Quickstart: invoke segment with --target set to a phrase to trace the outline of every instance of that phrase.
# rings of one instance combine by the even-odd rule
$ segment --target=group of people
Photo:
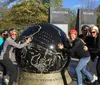
[[[89,85],[93,84],[91,85],[100,85],[100,36],[99,29],[98,27],[94,25],[88,26],[89,25],[84,25],[81,30],[82,32],[82,34],[78,35],[78,32],[74,29],[73,29],[69,31],[69,36],[67,36],[67,38],[70,44],[70,46],[66,48],[66,46],[64,46],[64,45],[60,43],[59,42],[58,47],[61,51],[68,52],[66,53],[70,54],[70,56],[75,58],[75,57],[79,59],[79,61],[75,69],[77,76],[77,81],[78,85],[83,85],[82,82],[83,84],[82,77],[82,73],[84,73],[84,74],[88,80],[87,79],[87,84]],[[95,63],[95,58],[98,61],[96,62]],[[94,71],[95,69],[96,71],[96,72]],[[96,81],[97,79],[98,83]]]
[[[90,81],[89,85],[95,83],[96,80],[98,80],[98,85],[100,85],[100,54],[100,37],[99,28],[97,26],[93,25],[92,26],[84,25],[81,30],[82,32],[81,36],[80,34],[79,36],[78,33],[75,29],[70,30],[69,32],[69,36],[67,36],[69,42],[69,46],[65,46],[61,43],[58,43],[58,49],[59,47],[60,51],[63,51],[67,53],[72,57],[75,56],[73,57],[79,58],[79,61],[77,65],[75,70],[77,75],[78,85],[82,85],[82,75],[81,73],[82,71],[87,78],[89,82]],[[6,77],[8,74],[10,78],[9,79],[8,85],[13,85],[13,84],[17,85],[17,80],[18,68],[15,56],[15,52],[14,48],[22,48],[31,42],[31,40],[29,37],[24,43],[16,42],[16,39],[18,35],[18,30],[14,28],[9,29],[11,30],[4,30],[4,31],[0,33],[0,72],[3,68],[3,75],[4,75],[3,79],[6,79]],[[97,67],[93,66],[93,63],[96,63],[96,66]],[[93,76],[94,74],[97,76],[96,78]],[[97,64],[95,61],[95,59],[97,59]],[[96,74],[94,71],[95,68],[96,72]]]
[[[3,79],[6,79],[6,76],[9,75],[9,80],[8,85],[17,85],[17,79],[18,71],[18,67],[15,56],[14,48],[19,48],[19,49],[24,47],[25,46],[32,41],[31,40],[29,37],[26,41],[27,42],[22,43],[18,42],[17,44],[16,39],[18,35],[18,30],[16,28],[12,28],[9,30],[4,30],[4,31],[0,33],[0,52],[1,50],[0,57],[0,72],[2,69],[3,73]]]

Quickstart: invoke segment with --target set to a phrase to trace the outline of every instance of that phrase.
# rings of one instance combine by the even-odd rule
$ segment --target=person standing
[[[2,37],[3,37],[4,41],[9,37],[9,34],[8,29],[4,29],[1,33]]]
[[[5,40],[8,38],[9,34],[8,29],[5,29],[1,31],[1,35],[3,40],[3,42],[0,47],[0,51],[2,51]],[[3,77],[2,78],[4,79],[2,79],[4,83],[6,83],[7,85],[8,81],[8,80],[6,76],[7,75],[7,71],[4,66],[0,63],[1,66],[0,69],[1,67],[0,71],[4,72],[3,73]]]
[[[0,55],[3,47],[2,46],[2,45],[4,41],[4,38],[3,40],[2,36],[0,31]]]
[[[82,35],[81,33],[78,37],[85,41],[86,41],[86,39],[89,35],[90,37],[90,26],[86,25],[83,25],[81,29],[82,33]],[[92,66],[94,66],[95,68],[96,64],[95,66],[96,62],[95,60],[95,63],[90,59],[89,63],[87,65],[87,69],[93,76],[97,81],[97,76],[96,69],[92,69]],[[84,83],[89,83],[90,82],[86,77],[84,80]]]
[[[0,84],[2,83],[3,73],[3,69],[4,71],[2,64],[0,62]],[[0,33],[0,55],[3,47],[3,43],[4,41],[2,37],[1,32]]]
[[[98,71],[97,72],[98,79],[99,85],[100,85],[100,37],[99,28],[96,26],[94,25],[90,27],[90,30],[91,36],[88,36],[85,41],[88,47],[89,51],[91,55],[91,60],[97,65],[95,65],[95,66],[91,65],[91,69],[94,70]],[[96,66],[96,68],[94,67]],[[95,60],[96,60],[96,61],[95,62]],[[96,62],[97,62],[98,63],[96,63]]]
[[[89,31],[90,27],[87,25],[83,25],[81,29],[82,34],[78,35],[78,37],[85,41],[86,37],[89,35]]]
[[[8,72],[10,77],[8,85],[13,85],[14,82],[16,82],[16,72],[17,74],[16,68],[11,59],[10,58],[10,53],[9,55],[10,50],[12,47],[19,48],[19,49],[25,47],[23,46],[27,46],[28,42],[29,44],[31,40],[32,39],[28,38],[25,43],[21,44],[16,43],[15,41],[17,37],[17,29],[13,28],[12,27],[9,31],[10,35],[5,41],[2,52],[1,51],[0,62],[1,63],[4,65]]]
[[[95,80],[91,74],[87,71],[86,67],[88,62],[89,62],[90,58],[90,54],[88,50],[89,49],[85,49],[86,47],[85,42],[81,39],[77,37],[77,31],[73,29],[72,31],[71,29],[69,33],[70,39],[72,42],[72,47],[69,49],[64,48],[62,44],[58,44],[58,48],[59,48],[63,51],[69,52],[71,55],[71,56],[75,56],[80,59],[79,60],[79,61],[77,66],[75,70],[76,70],[77,77],[78,81],[78,85],[82,85],[82,77],[81,70],[91,82],[92,83],[96,82],[95,81]]]

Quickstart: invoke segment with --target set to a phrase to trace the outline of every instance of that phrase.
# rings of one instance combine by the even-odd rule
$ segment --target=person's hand
[[[58,46],[59,49],[63,49],[64,48],[63,44],[59,43]]]
[[[87,51],[88,49],[88,47],[86,46],[84,46],[84,50]]]
[[[67,34],[66,37],[69,41],[70,39],[70,38]]]
[[[27,44],[31,42],[31,38],[28,38],[26,41]]]

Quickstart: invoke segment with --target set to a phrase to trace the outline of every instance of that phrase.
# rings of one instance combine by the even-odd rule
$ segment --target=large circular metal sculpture
[[[57,46],[60,41],[65,47],[65,43],[67,43],[66,34],[59,28],[51,24],[40,24],[38,25],[33,25],[24,30],[21,34],[18,39],[18,41],[25,42],[25,40],[29,37],[31,37],[32,40],[30,44],[29,44],[25,47],[19,50],[19,48],[16,52],[16,55],[18,59],[19,65],[20,63],[22,70],[23,68],[23,71],[31,73],[39,73],[37,74],[43,73],[44,75],[44,73],[48,74],[53,73],[58,73],[62,71],[66,66],[68,64],[69,58],[67,54],[65,53],[63,53],[58,50],[58,46]]]
[[[66,36],[64,32],[62,30],[55,26],[50,24],[42,24],[40,25],[33,25],[24,30],[24,32],[20,35],[19,40],[20,41],[21,39],[21,42],[25,42],[25,38],[26,39],[29,37],[31,37],[32,41],[29,45],[23,48],[19,51],[17,51],[17,57],[19,58],[19,62],[23,69],[25,71],[37,73],[45,73],[58,72],[62,70],[68,61],[68,57],[66,53],[62,54],[62,52],[57,51],[58,47],[59,46],[57,46],[59,42],[63,43],[63,45],[65,41],[66,43]]]

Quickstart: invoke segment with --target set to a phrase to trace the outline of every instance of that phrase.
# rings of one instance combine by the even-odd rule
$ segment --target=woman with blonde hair
[[[92,65],[91,68],[97,71],[98,80],[99,84],[97,85],[100,85],[100,37],[99,28],[97,26],[93,25],[90,27],[90,30],[91,36],[88,36],[85,41],[87,45],[91,56],[91,59],[94,63],[96,58],[98,60],[96,65],[96,69],[95,66]]]
[[[11,55],[13,51],[10,50],[13,48],[19,48],[19,49],[24,47],[25,45],[26,47],[29,42],[30,44],[31,39],[29,38],[26,40],[27,41],[21,44],[16,43],[15,41],[17,37],[18,33],[17,29],[15,28],[11,28],[9,31],[10,35],[5,41],[3,46],[3,50],[2,50],[0,58],[0,63],[2,63],[2,65],[7,69],[7,73],[8,72],[10,77],[8,85],[13,85],[14,82],[16,82],[16,76],[17,72],[16,68],[11,59],[10,54],[11,52]],[[12,57],[14,57],[13,54]]]

